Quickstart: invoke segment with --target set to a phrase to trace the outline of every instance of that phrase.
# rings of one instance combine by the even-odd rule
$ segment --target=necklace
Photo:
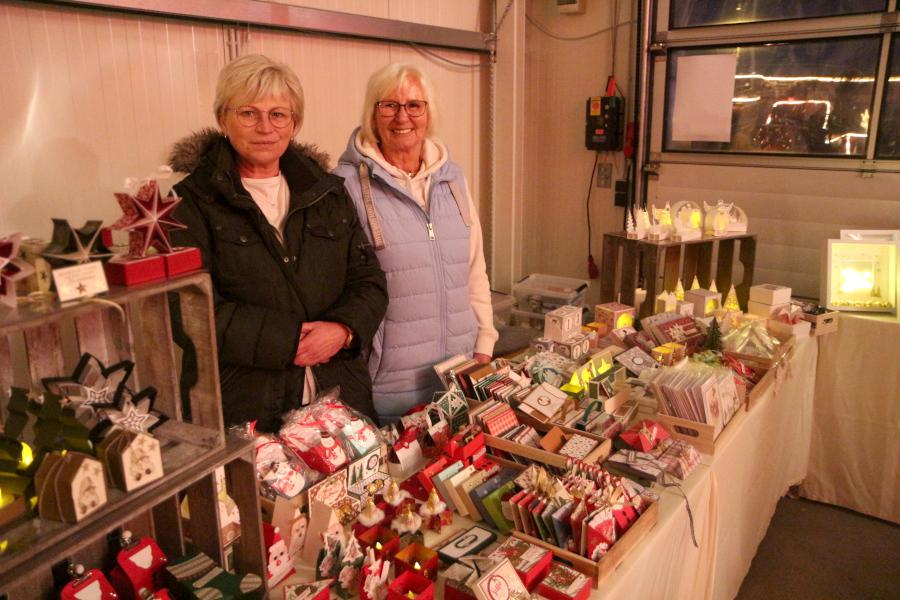
[[[408,171],[404,172],[411,178],[414,178],[421,169],[421,162],[420,162],[415,171]]]

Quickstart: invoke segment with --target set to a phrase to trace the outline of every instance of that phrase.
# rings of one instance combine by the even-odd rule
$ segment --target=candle
[[[414,566],[414,570],[419,571],[421,570],[421,566],[419,562],[417,561],[415,561]]]
[[[376,541],[375,546],[376,551],[381,551],[383,548],[383,546],[380,541]]]
[[[8,495],[4,497],[2,493],[2,490],[0,490],[0,507],[4,506],[9,503],[13,501],[14,498],[10,495]]]
[[[411,590],[410,589],[407,593],[407,597],[413,600],[415,599],[415,595],[413,591]]]

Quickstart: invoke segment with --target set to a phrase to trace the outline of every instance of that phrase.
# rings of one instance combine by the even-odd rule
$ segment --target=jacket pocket
[[[267,255],[263,241],[259,233],[247,226],[231,226],[224,224],[215,224],[213,228],[213,235],[215,243],[214,256],[211,262],[215,273],[231,279],[244,280],[249,277],[255,278],[259,276],[260,263]]]

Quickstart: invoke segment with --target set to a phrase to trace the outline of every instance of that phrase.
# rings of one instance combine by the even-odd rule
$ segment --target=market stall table
[[[815,390],[815,405],[808,474],[801,488],[801,494],[810,499],[837,505],[900,524],[900,479],[896,475],[900,466],[900,390],[900,361],[896,355],[900,345],[900,320],[891,316],[843,312],[837,333],[819,338],[820,351]]]

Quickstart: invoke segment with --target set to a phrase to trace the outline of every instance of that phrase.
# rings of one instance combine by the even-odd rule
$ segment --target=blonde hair
[[[227,108],[236,108],[229,103],[236,102],[245,103],[252,102],[268,96],[283,95],[289,100],[294,116],[293,134],[297,133],[302,125],[304,112],[304,93],[298,77],[290,67],[262,55],[255,54],[240,57],[230,62],[219,72],[214,103],[214,113],[218,122],[223,121]]]
[[[439,113],[433,86],[427,75],[415,65],[392,63],[378,70],[371,75],[367,83],[361,123],[361,133],[363,140],[373,144],[378,144],[379,140],[375,128],[375,104],[384,99],[386,95],[407,83],[417,83],[425,96],[421,99],[428,102],[427,108],[428,122],[426,129],[426,137],[432,137],[438,129],[439,119]]]

